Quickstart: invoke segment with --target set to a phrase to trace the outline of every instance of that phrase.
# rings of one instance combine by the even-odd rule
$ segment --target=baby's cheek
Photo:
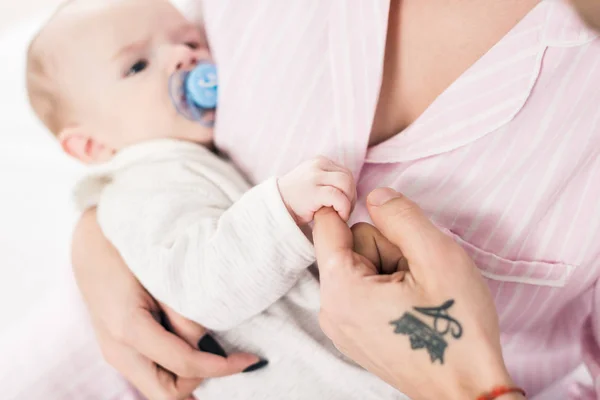
[[[164,109],[148,107],[134,107],[129,111],[130,124],[128,130],[125,134],[135,138],[135,141],[138,142],[155,139],[167,137],[169,133],[175,130],[170,120],[165,114]]]

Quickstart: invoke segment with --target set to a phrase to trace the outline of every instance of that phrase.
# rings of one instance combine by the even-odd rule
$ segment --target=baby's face
[[[176,138],[208,144],[212,138],[212,130],[189,120],[178,114],[170,99],[168,88],[169,76],[178,69],[191,69],[197,61],[210,58],[205,39],[201,31],[191,25],[165,0],[77,0],[64,9],[57,18],[58,34],[67,40],[56,46],[55,60],[62,90],[66,91],[67,99],[73,107],[72,123],[79,128],[79,132],[91,137],[105,146],[116,150],[146,140],[160,138]]]

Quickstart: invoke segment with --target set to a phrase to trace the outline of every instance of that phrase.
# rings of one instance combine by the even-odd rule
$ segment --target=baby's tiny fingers
[[[320,207],[331,207],[336,210],[340,216],[344,221],[348,221],[350,214],[352,206],[351,200],[347,197],[345,193],[333,186],[322,186],[319,190]]]
[[[312,161],[311,165],[315,168],[325,171],[332,172],[345,172],[351,175],[352,174],[350,170],[342,165],[324,156],[316,156]]]
[[[319,165],[322,170],[329,172],[339,172],[351,174],[350,170],[332,160],[328,159],[324,157],[321,157],[321,161]]]
[[[343,192],[353,205],[356,197],[356,188],[353,176],[349,173],[336,171],[337,172],[325,172],[320,175],[319,180],[319,185],[336,187],[338,189]]]

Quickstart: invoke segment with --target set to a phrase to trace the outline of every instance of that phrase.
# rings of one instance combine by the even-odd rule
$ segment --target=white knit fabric
[[[289,214],[279,194],[276,179],[271,179],[251,189],[235,168],[203,147],[189,142],[166,139],[142,143],[122,150],[108,163],[82,180],[76,188],[76,199],[81,209],[98,204],[98,221],[105,234],[143,285],[158,299],[187,317],[211,329],[230,329],[248,318],[261,312],[290,290],[303,270],[314,262],[314,252],[311,244]]]

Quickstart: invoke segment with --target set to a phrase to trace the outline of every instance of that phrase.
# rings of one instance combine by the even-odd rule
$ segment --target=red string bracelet
[[[525,398],[526,393],[523,389],[516,387],[509,387],[501,386],[495,388],[490,392],[484,394],[478,397],[477,400],[494,400],[504,395],[513,393],[517,393],[522,394]]]

